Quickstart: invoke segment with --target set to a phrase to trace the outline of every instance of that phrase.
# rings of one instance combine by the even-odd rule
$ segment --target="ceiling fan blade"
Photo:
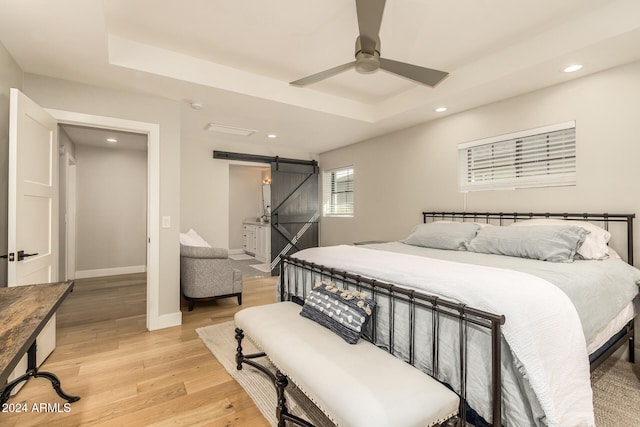
[[[383,58],[380,58],[380,68],[390,72],[429,86],[434,87],[450,73],[433,69],[431,69],[410,64]]]
[[[290,85],[299,86],[305,86],[325,79],[353,67],[355,65],[355,61],[348,63],[317,73],[300,79],[289,83]]]
[[[361,48],[363,52],[371,54],[374,52],[378,38],[385,5],[385,0],[356,0],[356,5],[360,37]]]

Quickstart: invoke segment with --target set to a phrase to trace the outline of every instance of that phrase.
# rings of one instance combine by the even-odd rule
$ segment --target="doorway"
[[[271,177],[269,164],[263,164],[239,162],[230,162],[229,167],[229,217],[228,221],[229,229],[229,257],[234,268],[240,270],[244,279],[271,276],[270,231],[270,194],[265,191],[265,187],[270,187]]]
[[[159,228],[160,209],[159,204],[160,159],[159,155],[160,145],[158,124],[135,121],[59,110],[47,109],[46,111],[57,120],[60,124],[94,128],[99,128],[147,135],[147,142],[146,203],[147,207],[146,226],[146,269],[147,273],[146,326],[149,331],[175,324],[173,319],[161,319],[159,311],[159,297],[160,293],[159,280],[159,255],[160,251]]]
[[[282,257],[306,248],[318,246],[318,223],[319,215],[318,182],[319,167],[317,161],[285,158],[219,151],[215,150],[213,154],[214,159],[223,159],[229,161],[234,161],[260,163],[269,163],[271,171],[271,183],[269,191],[270,199],[270,243],[271,275],[280,275],[280,262]]]
[[[61,124],[59,128],[59,140],[61,160],[59,189],[60,211],[60,274],[66,274],[65,279],[83,279],[146,272],[147,194],[146,184],[147,166],[147,136],[143,134],[118,131],[107,129]]]

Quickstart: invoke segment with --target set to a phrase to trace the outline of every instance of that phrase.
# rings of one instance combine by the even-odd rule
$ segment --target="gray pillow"
[[[479,230],[476,236],[466,247],[468,251],[534,259],[555,262],[572,262],[577,250],[584,241],[589,231],[577,226],[569,225],[545,225],[543,226],[517,227],[502,227],[498,226],[486,227]]]
[[[476,235],[481,226],[476,223],[466,222],[468,223],[458,222],[436,222],[432,223],[420,224],[414,228],[412,232],[406,239],[400,242],[411,245],[431,248],[453,250],[465,250],[465,244],[469,243]]]
[[[376,303],[368,295],[355,291],[349,291],[337,288],[333,282],[323,282],[315,286],[306,299],[300,315],[310,319],[329,329],[341,337],[349,344],[356,344],[362,335],[375,307]]]

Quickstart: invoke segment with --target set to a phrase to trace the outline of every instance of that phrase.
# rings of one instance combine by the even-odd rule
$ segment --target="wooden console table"
[[[0,287],[0,387],[3,387],[0,396],[0,404],[6,403],[13,388],[22,381],[26,381],[31,377],[41,377],[49,379],[58,395],[69,402],[76,402],[81,397],[68,395],[62,391],[59,379],[52,373],[38,371],[36,360],[36,338],[56,311],[64,299],[73,288],[73,281],[61,283],[7,287]],[[6,381],[26,352],[28,356],[28,367],[26,373],[5,385]]]

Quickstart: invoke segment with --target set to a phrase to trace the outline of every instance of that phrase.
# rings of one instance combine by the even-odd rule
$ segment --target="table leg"
[[[37,348],[35,340],[34,342],[30,347],[27,354],[28,360],[28,367],[25,374],[6,384],[0,395],[0,404],[6,403],[10,396],[11,392],[15,386],[22,382],[27,380],[31,377],[40,377],[48,379],[52,384],[52,386],[58,395],[69,402],[74,402],[80,400],[80,397],[66,394],[61,388],[60,381],[56,375],[48,372],[39,372],[37,368],[36,356]]]

